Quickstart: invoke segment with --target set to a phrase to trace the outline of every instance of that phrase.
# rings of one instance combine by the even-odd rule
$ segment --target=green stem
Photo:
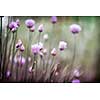
[[[18,74],[19,64],[17,62],[16,71],[16,81],[18,81]]]
[[[8,30],[7,35],[5,39],[4,44],[3,43],[4,48],[2,48],[3,50],[1,51],[5,53],[3,53],[2,66],[2,79],[6,78],[5,77],[5,66],[7,53],[7,47],[9,35],[10,30],[9,32]]]
[[[34,74],[33,70],[35,69],[35,66],[37,62],[36,59],[36,55],[34,55],[32,68],[32,81],[34,78]]]
[[[30,33],[30,30],[29,32],[28,41],[27,50],[26,48],[27,52],[26,61],[25,71],[25,75],[24,80],[27,80],[27,75],[28,63],[29,52],[31,43],[31,39],[32,37]]]
[[[76,57],[76,35],[74,38],[74,43],[73,54],[72,61],[69,67],[69,75],[67,77],[68,82],[70,80],[70,76],[72,72],[71,70],[73,67]]]
[[[14,40],[13,47],[13,52],[12,50],[13,54],[12,52],[12,57],[11,70],[11,78],[13,75],[12,76],[13,72],[12,74],[13,71],[13,67],[14,57],[17,51],[17,49],[15,52],[15,46],[17,35],[17,30],[14,35],[14,32],[13,35],[13,42]]]
[[[39,44],[41,37],[41,32],[39,32],[38,43]]]

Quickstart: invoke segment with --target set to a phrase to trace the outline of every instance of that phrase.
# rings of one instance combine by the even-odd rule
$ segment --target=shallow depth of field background
[[[74,37],[73,35],[69,30],[70,25],[73,24],[78,24],[82,27],[82,31],[77,35],[77,44],[76,57],[74,65],[75,68],[79,67],[83,70],[85,74],[88,79],[93,77],[94,78],[96,74],[98,69],[97,68],[96,62],[98,57],[98,49],[99,45],[98,41],[99,31],[98,33],[99,28],[98,24],[99,22],[99,18],[95,17],[57,17],[58,19],[57,23],[54,25],[52,24],[50,18],[52,17],[41,17],[43,16],[37,17],[20,17],[16,16],[18,17],[12,17],[15,19],[19,19],[21,24],[19,29],[18,30],[18,38],[16,39],[21,39],[26,48],[27,44],[28,30],[25,24],[25,20],[28,19],[34,19],[36,23],[36,27],[35,32],[32,33],[32,44],[35,44],[37,42],[37,38],[39,33],[38,32],[38,28],[39,24],[43,24],[44,26],[44,32],[42,34],[42,38],[44,34],[48,34],[49,38],[47,42],[45,43],[45,47],[48,48],[58,48],[59,42],[61,40],[63,40],[67,42],[68,43],[68,47],[65,51],[61,53],[59,59],[60,59],[62,64],[66,63],[69,64],[71,63],[71,61],[73,54]],[[25,50],[23,54],[25,57],[25,52],[26,54]],[[41,39],[41,42],[44,42],[43,39]],[[30,51],[31,53],[31,50]]]

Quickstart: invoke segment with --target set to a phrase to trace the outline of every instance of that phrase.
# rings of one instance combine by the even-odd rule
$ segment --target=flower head
[[[44,28],[42,23],[40,26],[39,24],[38,30],[39,32],[43,32]]]
[[[20,38],[16,44],[16,47],[17,49],[22,46],[22,40],[21,42]]]
[[[43,38],[46,42],[48,39],[48,34],[44,34]]]
[[[9,25],[9,29],[13,32],[17,31],[18,27],[17,23],[15,22],[11,22]]]
[[[52,16],[51,19],[51,21],[54,25],[57,21],[57,17],[56,16]]]
[[[22,44],[19,49],[22,53],[25,49],[24,45]]]
[[[27,19],[25,22],[25,23],[28,28],[32,28],[35,24],[35,21],[31,19]]]
[[[32,53],[34,54],[38,54],[40,51],[40,46],[37,44],[35,44],[31,46]]]
[[[59,48],[62,52],[66,47],[67,49],[67,43],[63,41],[60,41],[59,44]]]
[[[80,26],[76,24],[72,24],[70,27],[70,31],[74,34],[76,34],[80,32],[81,31],[81,27]]]
[[[72,83],[80,83],[80,80],[78,79],[74,79],[73,78]]]
[[[56,48],[53,48],[51,52],[51,54],[52,56],[56,56],[57,53]]]
[[[17,43],[16,44],[16,49],[19,49],[22,53],[25,49],[25,48],[21,40],[19,39]]]

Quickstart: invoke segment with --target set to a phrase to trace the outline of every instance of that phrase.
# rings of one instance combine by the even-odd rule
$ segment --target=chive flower
[[[70,26],[70,32],[74,33],[72,34],[77,34],[82,30],[80,26],[81,25],[73,24]]]

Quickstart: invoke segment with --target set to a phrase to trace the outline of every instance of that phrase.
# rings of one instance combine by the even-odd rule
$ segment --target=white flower
[[[44,34],[43,38],[44,40],[48,40],[48,34]]]
[[[63,41],[60,41],[59,44],[59,48],[61,51],[65,49],[66,47],[67,49],[67,43]]]

